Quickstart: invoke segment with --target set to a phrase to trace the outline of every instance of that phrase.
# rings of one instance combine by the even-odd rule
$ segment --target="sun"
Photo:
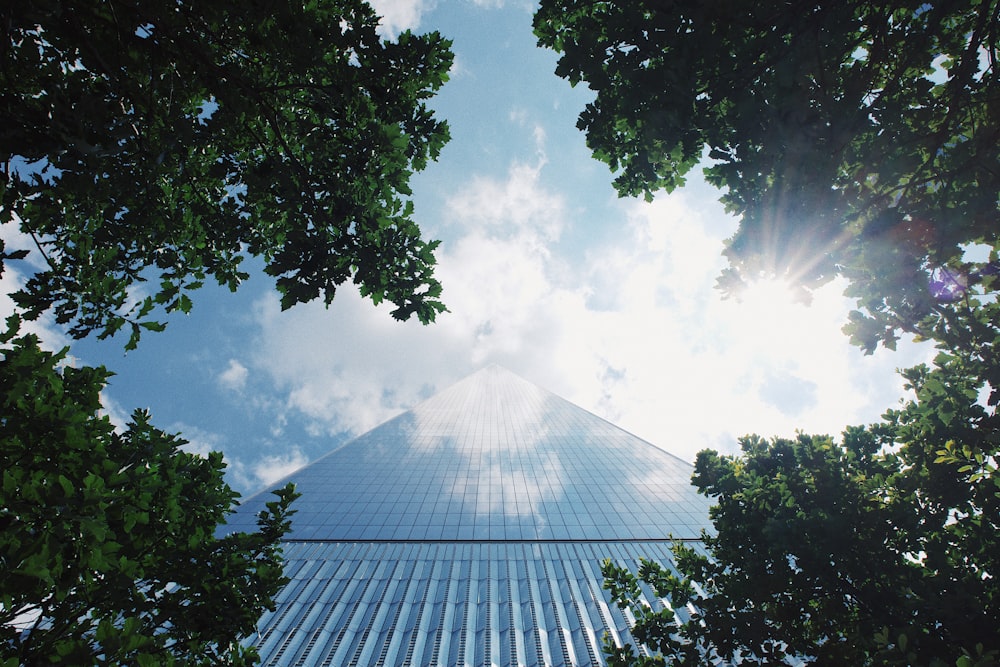
[[[791,279],[761,277],[747,282],[738,294],[732,293],[720,312],[726,332],[724,354],[733,369],[737,369],[734,381],[746,389],[745,399],[756,404],[760,413],[754,418],[777,420],[768,424],[783,423],[787,427],[800,425],[799,419],[809,420],[809,414],[827,424],[838,405],[845,411],[853,410],[858,397],[841,395],[830,388],[849,386],[855,381],[851,361],[856,355],[843,331],[852,303],[844,294],[846,280],[838,278],[809,291]]]
[[[757,316],[772,318],[781,321],[794,316],[801,316],[804,310],[811,304],[811,294],[803,288],[786,279],[780,278],[759,278],[746,283],[734,297],[741,307]]]
[[[725,310],[728,327],[731,331],[732,354],[740,354],[757,360],[762,363],[776,364],[783,367],[831,371],[823,362],[832,360],[846,341],[841,331],[847,312],[841,291],[836,284],[827,285],[815,291],[809,291],[793,281],[780,278],[759,278],[746,283],[738,293],[733,293]]]

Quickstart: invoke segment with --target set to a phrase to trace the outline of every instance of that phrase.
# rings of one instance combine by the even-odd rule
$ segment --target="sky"
[[[574,88],[554,74],[557,54],[537,47],[531,29],[533,4],[516,0],[380,0],[374,3],[388,38],[407,28],[420,32],[438,30],[453,41],[455,61],[450,80],[430,105],[450,124],[452,139],[438,160],[412,180],[416,217],[427,239],[441,239],[436,269],[448,310],[429,326],[392,320],[389,306],[374,306],[345,285],[329,308],[313,303],[281,312],[272,280],[258,270],[237,293],[207,286],[195,294],[192,314],[171,316],[164,334],[146,333],[135,351],[124,353],[124,339],[71,341],[47,320],[32,325],[51,348],[69,345],[74,365],[104,365],[116,373],[102,396],[109,416],[121,425],[134,408],[148,409],[157,427],[184,435],[192,452],[224,451],[229,483],[244,495],[265,489],[279,478],[487,365],[496,363],[688,461],[706,447],[733,454],[740,435],[791,436],[797,431],[836,435],[847,425],[871,423],[906,396],[896,371],[933,357],[929,345],[902,342],[898,351],[865,356],[840,332],[852,304],[840,295],[845,285],[835,282],[817,292],[810,307],[797,303],[779,282],[754,285],[740,302],[725,299],[713,286],[725,263],[721,250],[738,223],[717,202],[719,193],[693,174],[685,187],[651,201],[617,198],[608,168],[591,157],[575,118],[592,97],[584,85]],[[25,278],[11,267],[0,280],[3,296]],[[17,247],[17,232],[7,223],[1,230],[10,247]],[[11,311],[10,300],[0,295],[0,315]]]

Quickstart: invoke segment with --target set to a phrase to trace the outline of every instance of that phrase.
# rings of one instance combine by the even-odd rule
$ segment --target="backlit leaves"
[[[870,3],[861,1],[796,3],[731,0],[727,2],[543,0],[534,20],[539,43],[561,53],[556,72],[573,83],[586,83],[597,95],[578,118],[594,156],[610,165],[619,194],[650,196],[682,185],[686,174],[707,155],[706,181],[720,188],[726,209],[740,217],[740,227],[726,249],[731,266],[719,282],[726,293],[759,276],[785,276],[811,288],[843,274],[859,307],[848,332],[868,352],[880,344],[892,347],[900,333],[927,335],[954,307],[934,289],[935,274],[946,269],[962,276],[971,291],[996,296],[996,282],[982,277],[996,274],[1000,207],[1000,68],[1000,6],[992,0],[952,3]],[[970,261],[962,256],[970,246],[981,246],[993,256]]]
[[[613,664],[693,664],[739,655],[739,664],[777,664],[789,657],[821,665],[993,665],[1000,657],[998,562],[1000,403],[1000,302],[998,298],[1000,267],[1000,4],[993,0],[962,2],[752,2],[543,0],[534,19],[539,42],[561,53],[556,74],[591,87],[597,96],[578,119],[595,156],[610,166],[620,195],[651,195],[680,186],[686,174],[706,156],[705,180],[723,190],[722,202],[741,222],[725,251],[730,263],[719,284],[726,293],[759,276],[783,276],[809,289],[842,275],[857,306],[844,330],[865,352],[894,345],[904,334],[934,342],[941,352],[933,365],[902,372],[914,399],[885,414],[883,423],[845,431],[842,441],[801,434],[792,439],[743,438],[740,456],[698,455],[694,482],[718,502],[711,514],[716,534],[704,537],[711,559],[678,558],[680,575],[705,591],[693,621],[677,624],[666,614],[653,616],[636,607],[635,576],[620,567],[605,569],[614,598],[638,618],[637,637],[649,638],[662,657],[639,658],[629,649],[607,646]],[[659,586],[662,574],[647,569],[638,578]]]
[[[241,260],[261,256],[287,307],[320,297],[329,304],[339,286],[351,279],[371,298],[395,303],[394,317],[429,322],[444,309],[433,270],[435,244],[422,240],[408,198],[410,176],[437,158],[448,137],[447,125],[435,119],[425,103],[444,82],[452,60],[449,43],[437,34],[403,34],[394,42],[382,41],[376,33],[378,17],[362,0],[257,5],[231,2],[173,5],[141,0],[113,5],[45,0],[9,4],[0,9],[8,41],[0,56],[0,112],[5,130],[0,140],[4,191],[0,211],[32,237],[44,269],[33,273],[15,300],[29,318],[48,310],[78,338],[93,332],[105,338],[127,327],[132,348],[142,331],[161,328],[154,314],[191,310],[190,293],[211,278],[233,290],[247,277]]]
[[[151,665],[254,664],[254,652],[240,646],[283,583],[280,537],[288,530],[289,505],[297,494],[290,486],[276,492],[278,497],[260,517],[260,531],[216,537],[216,530],[238,496],[223,481],[224,462],[219,452],[204,457],[183,451],[184,440],[153,427],[146,412],[136,411],[126,429],[117,431],[100,409],[100,393],[110,373],[103,368],[67,367],[64,355],[42,351],[33,336],[15,338],[13,326],[2,338],[0,365],[0,554],[4,566],[0,584],[0,664]]]

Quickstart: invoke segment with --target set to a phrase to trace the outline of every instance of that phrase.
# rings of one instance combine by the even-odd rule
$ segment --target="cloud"
[[[254,488],[271,485],[307,464],[308,459],[299,448],[292,448],[291,451],[282,454],[266,456],[254,463],[250,468],[255,478]]]
[[[112,397],[106,388],[100,392],[101,409],[100,414],[107,417],[117,432],[123,432],[131,420],[132,413],[130,409],[125,408]]]
[[[456,363],[433,337],[442,333],[436,324],[434,332],[416,322],[395,322],[389,314],[390,307],[373,307],[370,301],[361,298],[352,286],[345,286],[338,292],[336,300],[329,310],[314,304],[299,306],[289,311],[281,311],[276,297],[268,295],[258,301],[255,310],[261,332],[252,345],[251,367],[262,371],[262,379],[269,379],[273,389],[284,398],[285,419],[305,419],[307,431],[314,436],[347,432],[361,433],[409,407],[425,395],[425,384],[443,376],[448,377],[448,365]]]
[[[746,432],[790,435],[799,427],[836,434],[848,424],[874,420],[899,397],[900,386],[893,373],[893,366],[919,361],[929,353],[924,347],[876,358],[864,357],[839,332],[851,304],[841,296],[844,284],[833,283],[819,293],[810,309],[786,297],[769,302],[724,300],[713,284],[724,263],[720,255],[728,230],[722,208],[677,192],[651,202],[625,201],[618,204],[627,232],[613,244],[589,255],[586,263],[564,276],[542,248],[534,256],[541,261],[504,288],[523,293],[524,280],[533,286],[535,298],[519,300],[523,305],[500,319],[512,329],[501,332],[492,318],[486,341],[495,336],[512,362],[526,368],[528,377],[688,460],[703,447],[735,446],[736,437]],[[793,402],[776,402],[776,390],[790,391],[793,383],[799,392]],[[482,289],[481,280],[470,280],[462,286],[471,293]],[[489,267],[488,254],[473,263],[473,267]],[[513,275],[510,268],[496,273]],[[476,269],[464,267],[462,276]]]
[[[243,365],[235,359],[230,359],[227,368],[219,374],[218,379],[219,383],[224,388],[234,392],[240,392],[245,388],[249,374],[249,370]]]
[[[19,219],[15,216],[10,220],[0,224],[0,238],[4,243],[6,252],[17,250],[29,250],[26,259],[5,262],[0,277],[0,328],[6,330],[6,319],[19,310],[10,296],[24,287],[27,281],[25,274],[47,269],[48,265],[32,237],[19,229]],[[54,351],[69,346],[72,341],[66,334],[66,328],[57,324],[50,310],[35,320],[22,320],[19,331],[21,335],[33,334],[39,337],[42,348]],[[151,293],[147,284],[139,282],[129,287],[126,300],[120,312],[129,312]]]
[[[724,300],[713,284],[723,265],[723,242],[736,223],[695,189],[661,196],[650,203],[634,200],[610,201],[608,224],[622,228],[622,233],[574,264],[554,251],[572,220],[567,201],[545,185],[546,161],[536,153],[534,162],[514,161],[500,178],[473,174],[445,199],[442,206],[450,235],[439,251],[437,273],[445,287],[444,299],[450,310],[430,326],[392,321],[386,306],[373,307],[350,287],[342,288],[330,309],[308,304],[282,313],[274,295],[259,300],[255,312],[259,330],[248,365],[282,393],[287,419],[305,419],[318,445],[326,435],[364,432],[487,363],[496,362],[689,461],[703,447],[732,448],[741,434],[792,435],[797,428],[836,434],[848,424],[874,420],[901,395],[892,370],[927,352],[863,357],[839,331],[849,306],[838,283],[818,292],[811,308],[795,304],[776,291],[742,301]]]
[[[419,26],[423,15],[433,10],[435,3],[427,0],[371,0],[370,3],[380,17],[379,32],[383,37],[393,38],[405,30],[416,30]]]
[[[392,321],[386,306],[374,307],[349,286],[342,287],[330,309],[310,304],[281,313],[275,296],[268,295],[258,301],[255,312],[260,328],[250,365],[261,370],[284,395],[288,412],[307,418],[312,435],[364,432],[491,360],[514,364],[526,348],[545,353],[562,327],[559,320],[568,303],[584,301],[580,290],[555,286],[558,270],[547,248],[565,223],[565,206],[561,199],[544,190],[539,183],[541,164],[514,163],[504,178],[473,177],[444,204],[455,238],[439,252],[437,273],[445,287],[444,299],[451,309],[430,326]]]
[[[535,3],[528,0],[471,0],[472,4],[483,9],[501,9],[507,6],[517,7],[529,11],[534,11]]]
[[[170,433],[178,433],[187,443],[180,448],[189,453],[205,456],[214,451],[223,451],[226,465],[226,474],[228,483],[235,488],[256,492],[295,471],[308,463],[308,458],[299,448],[294,446],[280,453],[264,454],[249,461],[244,457],[234,455],[227,443],[226,437],[220,434],[211,432],[188,423],[177,422],[165,430]]]
[[[446,202],[446,214],[450,222],[471,233],[480,232],[498,238],[516,238],[524,242],[529,242],[541,249],[558,238],[565,224],[566,207],[562,197],[544,190],[538,180],[545,164],[544,155],[534,164],[516,162],[509,168],[506,179],[500,180],[490,177],[476,176]]]
[[[818,385],[814,382],[802,378],[787,369],[775,369],[766,374],[758,391],[763,400],[777,408],[782,413],[791,417],[795,417],[804,413],[806,409],[816,406]]]
[[[32,250],[23,262],[9,261],[4,263],[0,277],[0,330],[7,330],[6,319],[15,313],[17,309],[10,295],[24,287],[26,280],[19,268],[42,269],[41,259],[29,236],[20,231],[17,223],[9,221],[0,224],[0,239],[4,241],[6,253],[21,249]],[[38,337],[43,348],[52,351],[58,350],[69,345],[70,341],[61,328],[56,325],[53,317],[48,313],[33,321],[22,321],[19,329],[20,335],[34,334]]]
[[[713,284],[723,264],[720,255],[728,229],[720,206],[679,191],[651,202],[627,201],[620,204],[631,232],[591,264],[602,316],[588,318],[586,323],[598,361],[614,371],[608,380],[597,373],[590,374],[583,400],[623,427],[689,460],[703,447],[735,447],[736,436],[753,431],[766,435],[791,435],[798,428],[838,434],[846,425],[875,419],[899,397],[891,366],[918,360],[929,352],[914,348],[896,355],[865,358],[839,332],[851,304],[841,295],[845,285],[834,282],[816,294],[812,308],[796,303],[778,288],[763,291],[760,298],[743,301],[724,300]],[[787,393],[794,385],[800,393],[793,402],[778,401],[776,392]],[[871,379],[867,386],[858,382],[862,377]]]

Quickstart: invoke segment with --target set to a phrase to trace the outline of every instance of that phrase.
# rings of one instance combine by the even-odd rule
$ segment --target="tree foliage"
[[[217,452],[204,457],[183,451],[184,440],[153,427],[146,412],[136,411],[126,429],[118,432],[101,412],[100,393],[110,373],[102,368],[65,367],[65,352],[56,355],[42,350],[33,336],[14,338],[13,329],[1,337],[0,384],[3,388],[0,418],[0,563],[0,664],[10,667],[20,664],[115,665],[165,665],[254,664],[254,652],[239,645],[284,583],[279,541],[289,526],[289,505],[296,495],[291,486],[276,491],[277,498],[259,518],[260,531],[216,537],[216,529],[238,496],[223,480],[223,456]]]
[[[320,297],[329,305],[338,286],[350,279],[376,303],[386,299],[395,304],[394,317],[429,322],[444,309],[433,273],[435,242],[422,241],[409,199],[409,177],[437,157],[448,136],[447,125],[434,119],[425,102],[446,79],[452,58],[448,42],[435,33],[419,36],[404,31],[393,43],[376,35],[377,15],[363,0],[168,3],[146,0],[4,2],[0,14],[7,38],[0,45],[0,213],[33,239],[42,266],[14,298],[29,318],[51,309],[73,336],[109,336],[129,324],[133,347],[142,329],[162,329],[152,313],[191,309],[190,293],[210,277],[234,290],[247,275],[240,267],[244,256],[262,257],[267,273],[275,277],[284,308]],[[0,261],[24,258],[25,252],[1,252]]]
[[[982,441],[982,434],[998,435],[997,420],[976,401],[977,394],[956,358],[942,354],[933,370],[922,367],[905,372],[916,397],[901,409],[888,412],[882,424],[847,429],[839,443],[824,435],[766,441],[754,435],[741,439],[742,455],[725,457],[708,450],[699,453],[693,480],[700,491],[717,499],[710,516],[715,530],[704,538],[707,556],[685,545],[675,545],[679,574],[645,561],[636,576],[623,565],[607,562],[603,570],[615,602],[632,610],[636,617],[635,639],[662,653],[655,658],[637,658],[630,646],[605,645],[611,665],[671,664],[702,665],[710,658],[734,659],[749,665],[785,664],[791,657],[817,665],[986,666],[1000,663],[1000,588],[995,573],[1000,571],[1000,482],[994,443]],[[639,604],[639,582],[648,584],[670,605],[653,611]],[[685,623],[678,623],[671,608],[693,602],[697,611]]]
[[[726,249],[731,265],[721,281],[725,290],[761,275],[788,276],[810,288],[843,274],[860,306],[849,327],[855,342],[870,351],[880,343],[893,347],[901,331],[926,335],[948,318],[952,303],[977,290],[997,294],[1000,170],[1000,4],[993,0],[929,3],[918,0],[883,3],[727,0],[723,2],[543,0],[534,20],[540,43],[562,53],[556,72],[574,84],[586,82],[597,94],[578,119],[592,152],[616,173],[615,186],[622,195],[651,194],[683,185],[685,175],[706,156],[705,178],[722,190],[726,209],[740,217],[740,227]],[[964,251],[976,244],[984,256],[969,258]]]
[[[934,341],[940,352],[933,366],[902,371],[913,399],[885,414],[881,423],[846,430],[841,441],[802,434],[793,439],[743,438],[741,456],[700,453],[693,482],[716,501],[705,553],[677,545],[677,572],[648,561],[634,574],[624,563],[605,563],[606,583],[618,605],[629,607],[637,620],[633,636],[661,654],[640,659],[629,647],[605,646],[612,664],[701,664],[709,659],[738,657],[742,664],[783,664],[790,659],[825,665],[991,665],[999,662],[1000,460],[1000,365],[996,351],[1000,338],[1000,106],[1000,4],[994,0],[954,2],[749,2],[542,0],[534,23],[540,43],[561,52],[557,72],[575,84],[585,81],[597,94],[578,120],[596,157],[609,163],[622,196],[671,191],[698,163],[741,223],[725,249],[731,265],[719,282],[726,291],[762,275],[782,275],[809,289],[842,275],[858,305],[845,330],[866,353],[908,334]],[[646,584],[671,603],[662,609],[643,608],[637,593]],[[685,622],[670,609],[693,602],[697,612]]]

